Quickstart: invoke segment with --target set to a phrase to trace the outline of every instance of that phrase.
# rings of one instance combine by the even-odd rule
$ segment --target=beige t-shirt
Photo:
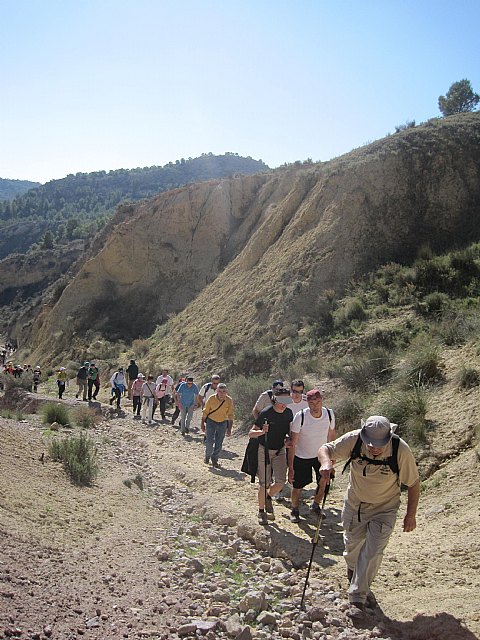
[[[418,471],[414,457],[408,445],[404,440],[400,439],[398,454],[399,477],[390,468],[387,463],[380,465],[369,464],[359,458],[352,461],[350,465],[349,482],[345,498],[347,503],[356,509],[361,502],[377,506],[383,505],[386,509],[398,507],[400,499],[400,483],[410,487],[414,485],[419,479]],[[348,433],[325,445],[328,449],[331,458],[337,460],[348,460],[357,440],[360,429]],[[382,455],[376,459],[387,459],[392,453],[392,446],[391,441],[386,447]],[[362,443],[360,454],[369,457],[367,447]]]

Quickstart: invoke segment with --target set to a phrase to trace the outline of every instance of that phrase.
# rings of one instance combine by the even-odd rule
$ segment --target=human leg
[[[98,379],[98,377],[94,382],[95,390],[92,397],[93,397],[94,400],[96,400],[98,393],[100,389],[100,383]]]
[[[211,419],[207,418],[205,424],[205,462],[209,462],[212,456],[214,450],[215,432],[215,423]]]
[[[365,603],[370,592],[371,585],[378,571],[383,557],[383,553],[387,545],[395,524],[397,513],[397,509],[375,514],[368,518],[366,529],[365,541],[359,551],[356,563],[348,592],[350,601]]]
[[[166,405],[167,401],[167,396],[162,396],[164,397],[160,398],[160,409],[162,420],[165,420]]]
[[[171,424],[174,425],[180,413],[180,410],[178,406],[176,405],[175,404],[175,409],[173,415],[172,414]]]
[[[93,388],[93,380],[89,379],[88,379],[87,383],[88,389],[88,399],[90,402],[92,398]]]
[[[181,409],[180,410],[180,422],[181,432],[183,436],[186,432],[186,420],[188,408],[182,405]]]
[[[215,423],[214,442],[213,451],[211,455],[214,466],[218,463],[218,459],[221,452],[227,429],[228,425],[228,421],[225,421],[221,423]]]
[[[185,431],[188,433],[190,429],[190,424],[193,416],[194,406],[192,405],[187,408],[185,426]]]
[[[287,468],[287,461],[284,447],[279,452],[273,451],[269,451],[269,455],[271,460],[273,483],[270,487],[268,493],[270,497],[274,496],[282,490],[286,482]]]
[[[147,399],[147,419],[149,424],[153,423],[153,415],[155,408],[155,399],[151,397]]]
[[[142,422],[145,422],[146,420],[147,413],[148,409],[148,404],[147,400],[149,400],[145,397],[143,397],[142,400],[142,408],[141,410]]]
[[[133,413],[138,416],[140,415],[141,401],[141,397],[139,396],[133,396]]]
[[[265,510],[266,495],[271,484],[272,472],[272,468],[270,462],[270,457],[267,458],[267,463],[265,460],[265,448],[261,445],[258,446],[258,458],[257,473],[259,481],[258,498],[258,502],[259,510]]]

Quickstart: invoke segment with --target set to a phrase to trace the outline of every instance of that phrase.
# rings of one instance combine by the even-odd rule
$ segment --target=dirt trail
[[[203,437],[197,431],[183,438],[176,427],[159,423],[151,427],[133,419],[130,406],[126,404],[127,416],[103,422],[91,432],[97,443],[102,462],[102,472],[95,487],[79,489],[69,483],[59,465],[51,462],[41,465],[40,456],[46,447],[40,433],[40,419],[36,416],[21,424],[0,420],[2,447],[0,451],[0,533],[6,545],[6,557],[22,566],[32,562],[32,548],[38,547],[38,555],[34,554],[38,583],[48,585],[46,602],[37,603],[38,590],[34,588],[27,606],[39,616],[49,608],[52,613],[62,600],[62,580],[78,581],[78,594],[90,593],[91,607],[96,608],[92,584],[101,585],[112,572],[122,577],[125,595],[117,595],[118,602],[128,595],[129,601],[145,598],[145,587],[158,573],[158,565],[145,551],[145,547],[159,545],[171,527],[174,514],[165,507],[165,495],[159,487],[185,488],[192,496],[189,509],[194,518],[225,520],[232,516],[251,529],[253,535],[265,535],[256,521],[256,487],[239,471],[247,438],[237,433],[226,439],[220,469],[215,470],[203,463]],[[480,485],[479,460],[474,450],[468,450],[436,472],[421,496],[416,531],[407,535],[400,532],[405,503],[373,589],[384,613],[393,620],[409,622],[418,614],[432,620],[441,612],[455,621],[463,621],[472,634],[457,637],[474,638],[480,635],[479,577],[480,545],[477,532],[480,521]],[[344,592],[346,585],[339,518],[345,481],[340,474],[329,496],[327,514],[322,528],[323,544],[317,548],[312,574]],[[288,558],[297,568],[308,561],[316,520],[309,516],[306,503],[300,510],[305,516],[299,525],[290,523],[288,500],[275,505],[276,521],[267,528],[272,554]],[[127,488],[123,480],[139,475],[143,479],[145,492]],[[105,607],[109,584],[98,592],[99,608]],[[61,579],[55,577],[55,567],[62,567]],[[199,412],[195,413],[194,426],[198,426]]]

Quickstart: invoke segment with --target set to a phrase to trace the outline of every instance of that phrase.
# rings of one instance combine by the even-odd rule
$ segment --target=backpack
[[[399,477],[398,451],[400,439],[398,435],[394,434],[392,436],[392,455],[385,459],[379,460],[370,458],[360,454],[362,441],[359,433],[356,442],[352,450],[350,457],[344,466],[342,473],[343,474],[352,461],[359,458],[368,464],[379,465],[388,465],[394,474],[395,472]],[[366,465],[363,470],[363,475],[366,476]]]

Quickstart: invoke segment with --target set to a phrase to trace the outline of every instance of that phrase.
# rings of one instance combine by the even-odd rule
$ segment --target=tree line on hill
[[[0,201],[9,200],[21,195],[29,190],[40,186],[40,183],[26,180],[8,179],[0,178]]]
[[[195,182],[225,177],[238,173],[249,175],[267,170],[268,166],[261,161],[228,152],[220,156],[209,153],[196,158],[182,159],[162,166],[71,174],[65,178],[48,182],[10,200],[0,202],[0,229],[6,229],[12,222],[46,221],[48,228],[41,240],[41,246],[48,249],[55,244],[78,238],[89,238],[102,227],[113,213],[117,205],[126,201],[136,201],[154,196],[161,192]]]

